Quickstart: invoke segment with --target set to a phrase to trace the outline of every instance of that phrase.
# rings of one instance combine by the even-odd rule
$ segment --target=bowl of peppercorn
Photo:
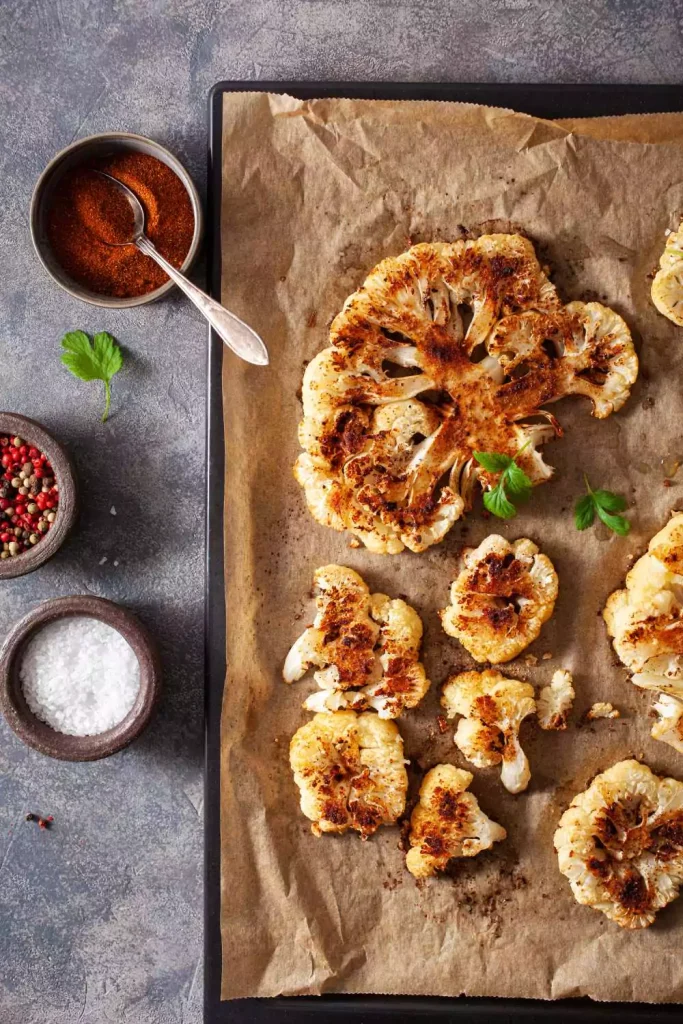
[[[0,580],[24,575],[38,568],[57,552],[73,527],[77,512],[77,492],[74,468],[67,452],[38,422],[14,413],[0,411]]]
[[[43,172],[34,189],[30,213],[31,234],[36,252],[47,273],[64,289],[81,300],[108,308],[131,307],[158,300],[175,287],[161,267],[130,243],[130,209],[104,175],[115,177],[135,193],[144,208],[146,234],[169,262],[184,273],[188,273],[199,251],[203,229],[200,197],[186,168],[171,152],[152,140],[122,131],[91,136],[75,142],[56,155]]]

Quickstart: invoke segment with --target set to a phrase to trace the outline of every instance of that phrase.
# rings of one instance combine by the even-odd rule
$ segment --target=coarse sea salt
[[[34,714],[51,727],[63,733],[78,736],[97,735],[110,729],[123,720],[133,706],[140,687],[139,661],[131,646],[116,629],[97,619],[85,615],[58,619],[39,629],[27,643],[19,668],[19,676],[28,706]]]

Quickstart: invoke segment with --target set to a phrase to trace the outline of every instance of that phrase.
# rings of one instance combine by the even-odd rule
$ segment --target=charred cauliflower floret
[[[344,566],[328,565],[317,570],[314,577],[317,611],[313,625],[307,628],[290,649],[282,673],[286,682],[298,680],[313,666],[317,667],[314,677],[320,689],[307,698],[303,706],[312,711],[351,709],[358,711],[373,709],[383,718],[397,718],[405,709],[417,706],[430,685],[419,657],[423,631],[422,622],[415,610],[402,600],[390,598],[382,594],[372,594],[359,574]]]
[[[560,669],[554,673],[550,684],[541,689],[537,702],[537,716],[540,727],[545,730],[565,730],[575,697],[575,691],[573,687],[573,676],[569,671]]]
[[[678,326],[683,326],[683,221],[677,231],[668,234],[664,251],[660,259],[660,268],[654,278],[651,291],[652,300],[658,311]]]
[[[420,789],[419,802],[411,815],[410,848],[406,858],[406,867],[417,878],[425,878],[445,869],[451,859],[459,857],[472,857],[506,838],[506,829],[491,820],[480,808],[475,796],[466,791],[473,779],[472,774],[448,764],[440,764],[426,773]]]
[[[609,702],[595,702],[588,710],[585,715],[586,721],[594,721],[600,719],[614,719],[622,717],[620,711]]]
[[[536,448],[561,430],[545,406],[571,393],[590,397],[596,417],[605,417],[624,404],[639,366],[627,325],[614,311],[597,303],[574,302],[564,307],[537,260],[531,241],[515,234],[493,234],[452,243],[423,243],[380,263],[347,301],[330,328],[330,344],[307,365],[302,386],[303,416],[298,433],[302,449],[294,470],[312,514],[321,525],[349,531],[375,553],[398,553],[406,547],[418,553],[439,542],[471,505],[476,483],[488,490],[498,481],[474,460],[474,451],[494,451],[518,457],[519,465],[536,485],[553,474]],[[468,327],[462,312],[472,315]]]
[[[643,928],[653,923],[657,911],[677,898],[683,875],[683,782],[654,775],[648,767],[634,760],[624,760],[597,776],[586,791],[576,796],[560,820],[554,839],[560,870],[568,879],[577,902],[600,911],[624,928]]]
[[[302,812],[313,822],[311,829],[316,836],[326,832],[341,833],[353,828],[365,839],[381,826],[394,824],[405,808],[407,782],[402,739],[395,723],[381,720],[376,714],[368,712],[359,715],[351,710],[317,714],[296,732],[290,744],[290,762],[295,781],[300,791]]]
[[[491,534],[475,549],[465,549],[463,553],[463,568],[451,586],[449,607],[440,613],[444,632],[458,639],[476,661],[497,664],[511,660],[538,637],[543,624],[552,614],[558,592],[558,579],[551,561],[529,539],[520,539],[511,544],[501,536]]]
[[[683,701],[683,513],[677,513],[651,540],[647,551],[633,566],[626,578],[626,588],[615,592],[608,598],[603,615],[616,652],[623,663],[632,673],[632,682],[642,688],[663,692]],[[651,733],[656,738],[663,738],[656,724]]]
[[[450,677],[444,688],[441,702],[449,719],[461,715],[455,731],[454,742],[466,758],[478,767],[489,767],[501,764],[501,782],[512,793],[518,793],[526,789],[530,779],[529,763],[519,743],[519,732],[522,720],[536,711],[533,688],[530,684],[506,678],[496,669],[461,673]]]

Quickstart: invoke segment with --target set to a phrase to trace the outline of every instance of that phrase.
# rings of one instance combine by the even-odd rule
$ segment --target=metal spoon
[[[134,214],[134,231],[132,237],[124,243],[107,243],[111,244],[133,244],[144,254],[154,259],[200,311],[223,341],[234,353],[247,362],[258,365],[267,365],[269,361],[267,349],[261,337],[237,316],[229,311],[194,284],[163,257],[145,234],[145,212],[138,198],[133,191],[116,178],[102,171],[96,172],[113,183],[128,199]]]

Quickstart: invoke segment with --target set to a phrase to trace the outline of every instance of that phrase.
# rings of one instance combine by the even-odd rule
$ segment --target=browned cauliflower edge
[[[439,764],[426,773],[421,785],[418,803],[412,812],[409,839],[411,847],[406,856],[406,868],[417,878],[425,878],[445,869],[453,858],[474,856],[506,838],[506,830],[489,818],[481,809],[473,794],[466,791],[474,778],[471,773],[449,764]]]
[[[360,714],[348,710],[317,714],[296,732],[290,744],[290,763],[300,794],[301,810],[312,823],[311,829],[316,836],[325,833],[343,833],[350,829],[358,831],[364,840],[383,825],[393,825],[404,811],[408,783],[401,736],[395,723],[380,719],[377,714],[369,712]]]
[[[314,575],[317,611],[313,625],[308,627],[292,646],[285,661],[283,675],[286,682],[298,680],[314,665],[317,669],[313,676],[320,688],[307,698],[303,706],[310,711],[376,710],[381,718],[396,718],[406,709],[414,707],[422,700],[430,684],[419,658],[423,632],[422,622],[416,611],[403,600],[390,598],[383,594],[372,594],[360,575],[347,567],[331,564],[317,569]]]
[[[625,759],[596,777],[585,791],[577,795],[561,818],[553,839],[560,870],[568,879],[577,902],[602,912],[622,927],[632,929],[648,927],[655,920],[656,912],[677,898],[683,877],[683,783],[673,779],[657,777],[645,764]]]
[[[474,460],[474,451],[495,451],[515,457],[534,484],[545,482],[552,474],[537,448],[561,429],[545,406],[573,393],[590,398],[596,418],[605,418],[623,405],[637,376],[638,362],[628,327],[616,312],[596,302],[562,304],[540,265],[531,242],[518,234],[500,234],[453,242],[424,243],[382,261],[348,299],[330,327],[330,344],[307,365],[302,386],[303,417],[298,431],[302,450],[294,469],[312,515],[320,524],[351,533],[374,553],[421,552],[441,540],[472,503],[476,483],[488,490],[497,480]],[[462,311],[472,315],[467,327]]]
[[[637,687],[661,693],[652,706],[657,717],[651,731],[653,738],[664,741],[683,753],[683,513],[674,513],[664,527],[650,541],[647,552],[636,561],[626,577],[626,587],[610,595],[602,613],[617,656],[632,674],[632,681]]]
[[[466,758],[478,767],[489,767],[501,764],[501,782],[510,793],[518,793],[527,788],[531,775],[528,760],[519,742],[519,731],[523,719],[537,711],[533,687],[528,683],[506,678],[497,670],[466,672],[451,676],[444,687],[441,703],[450,719],[460,714],[453,741]]]
[[[476,661],[498,664],[512,660],[538,637],[543,624],[552,616],[558,593],[558,578],[551,561],[531,540],[524,538],[511,542],[496,534],[487,537],[476,549],[465,548],[462,553],[462,569],[451,585],[449,606],[440,613],[443,628],[447,634],[458,639]]]
[[[676,232],[668,232],[664,251],[660,259],[660,268],[654,277],[651,289],[651,295],[654,305],[660,313],[679,326],[683,326],[683,220]]]

